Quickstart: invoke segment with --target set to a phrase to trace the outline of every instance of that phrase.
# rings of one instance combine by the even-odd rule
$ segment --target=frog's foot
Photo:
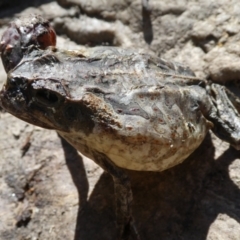
[[[214,111],[210,114],[210,118],[214,124],[213,132],[221,139],[228,142],[235,148],[240,151],[240,115],[239,111],[240,107],[240,100],[232,93],[227,90],[225,86],[222,86],[218,84],[211,84],[211,90],[213,97],[213,101],[216,108],[216,112]]]
[[[107,156],[103,154],[98,152],[93,152],[95,162],[100,166],[113,177],[115,191],[116,209],[117,220],[118,236],[118,240],[140,240],[140,237],[135,226],[135,222],[132,215],[132,192],[131,187],[130,180],[125,171],[115,165]]]
[[[31,15],[33,16],[24,17],[15,21],[15,22],[11,23],[10,27],[5,31],[2,37],[0,44],[0,49],[2,61],[6,72],[14,68],[21,60],[23,56],[25,50],[28,46],[33,45],[37,46],[41,49],[45,49],[50,46],[56,46],[56,34],[52,27],[50,26],[48,21],[37,15]]]

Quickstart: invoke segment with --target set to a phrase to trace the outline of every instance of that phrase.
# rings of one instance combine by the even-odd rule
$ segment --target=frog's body
[[[23,109],[19,106],[19,113],[14,110],[13,114],[18,115],[22,111],[40,118],[41,112],[45,111],[47,120],[42,122],[48,127],[58,130],[60,134],[75,146],[80,151],[92,158],[91,150],[103,153],[117,165],[123,168],[135,170],[161,171],[180,163],[200,145],[211,125],[205,117],[201,107],[203,99],[205,103],[205,114],[211,109],[207,95],[204,81],[196,78],[189,70],[166,62],[159,58],[148,55],[115,48],[95,48],[81,55],[76,52],[54,51],[50,49],[46,51],[34,50],[24,57],[18,67],[8,74],[8,79],[17,79],[20,75],[22,80],[28,82],[28,89],[18,87],[17,90],[30,92],[33,97],[28,99]],[[48,100],[45,104],[41,99],[48,90],[53,94],[57,94],[58,101],[52,105]],[[18,105],[16,97],[13,101]],[[34,111],[38,105],[38,113]],[[41,122],[37,124],[44,127]],[[24,120],[29,121],[28,116]]]
[[[134,51],[117,48],[102,47],[77,51],[63,51],[52,48],[41,50],[37,46],[44,48],[53,42],[53,30],[49,29],[49,25],[44,23],[44,27],[39,36],[34,30],[29,42],[24,43],[24,48],[19,49],[22,45],[20,34],[17,39],[9,33],[5,34],[1,43],[2,58],[8,75],[7,81],[0,93],[0,103],[4,109],[19,118],[35,125],[55,130],[81,152],[92,159],[113,176],[117,205],[117,216],[120,239],[128,239],[130,232],[135,233],[135,239],[140,239],[135,226],[131,211],[132,195],[130,182],[124,169],[151,171],[161,171],[180,163],[200,145],[209,129],[222,139],[240,150],[240,100],[223,86],[212,84],[197,78],[189,69],[177,64],[165,61],[155,56]],[[35,18],[32,22],[42,27],[42,21]],[[9,29],[10,33],[14,32],[19,24]],[[42,46],[41,39],[48,39]],[[25,40],[25,33],[20,31]]]

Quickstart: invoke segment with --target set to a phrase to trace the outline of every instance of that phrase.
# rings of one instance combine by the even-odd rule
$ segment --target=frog
[[[194,73],[189,67],[163,59],[155,55],[136,49],[126,49],[119,47],[105,47],[83,48],[79,50],[70,50],[60,49],[55,46],[55,33],[48,23],[40,17],[31,17],[12,25],[3,36],[0,46],[2,60],[7,73],[7,79],[0,92],[0,106],[14,116],[31,124],[44,128],[54,130],[76,148],[81,153],[91,159],[112,176],[115,190],[116,214],[118,233],[119,239],[141,239],[132,212],[133,198],[130,180],[126,170],[160,172],[180,164],[199,147],[210,130],[220,139],[227,142],[235,148],[240,151],[240,99],[232,92],[223,85],[199,78]],[[26,38],[26,31],[21,31],[21,26],[25,26],[30,34]],[[32,31],[40,27],[42,31]],[[14,37],[16,32],[18,38]]]

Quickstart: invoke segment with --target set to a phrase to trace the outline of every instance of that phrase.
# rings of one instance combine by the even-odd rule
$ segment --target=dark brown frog
[[[240,150],[240,132],[239,99],[223,86],[197,78],[191,70],[183,66],[166,61],[158,57],[128,49],[103,47],[73,51],[62,50],[51,47],[44,50],[40,49],[41,45],[29,43],[23,52],[20,62],[8,67],[9,58],[2,56],[6,63],[8,73],[7,80],[0,93],[1,104],[4,109],[20,119],[41,127],[55,130],[79,151],[96,162],[114,178],[117,206],[117,218],[121,239],[127,239],[132,232],[136,239],[140,239],[135,226],[131,211],[132,197],[130,182],[124,169],[143,171],[162,171],[180,163],[185,159],[199,146],[210,129],[221,139],[228,142],[236,148]]]

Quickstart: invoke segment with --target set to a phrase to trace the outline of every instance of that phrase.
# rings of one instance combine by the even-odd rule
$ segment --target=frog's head
[[[61,67],[61,66],[54,57],[54,55],[50,55],[48,59],[44,57],[49,51],[36,49],[23,58],[23,60],[13,69],[8,72],[7,79],[5,84],[0,92],[0,104],[6,111],[23,120],[30,123],[44,128],[57,130],[63,132],[69,132],[77,130],[86,134],[90,133],[94,124],[92,120],[93,113],[87,106],[82,97],[74,98],[71,95],[71,90],[68,84],[63,79],[63,75],[57,73],[54,70],[56,66]],[[41,56],[39,61],[31,56],[31,54],[40,55]]]
[[[57,84],[48,79],[47,86],[44,80],[38,79],[33,80],[21,77],[14,76],[11,72],[8,74],[8,78],[0,93],[0,102],[2,106],[6,111],[19,118],[25,121],[30,123],[44,128],[53,129],[57,129],[57,123],[53,120],[57,117],[62,131],[64,127],[60,122],[62,117],[58,115],[57,109],[61,106],[64,101],[66,95],[60,84]],[[55,92],[53,88],[58,89]]]
[[[0,51],[3,64],[6,71],[7,72],[15,67],[21,60],[27,47],[31,45],[37,46],[41,49],[45,49],[49,46],[56,46],[56,35],[54,30],[49,24],[49,22],[41,17],[36,15],[31,15],[33,16],[23,17],[11,23],[9,27],[4,33],[1,40],[0,45]]]

